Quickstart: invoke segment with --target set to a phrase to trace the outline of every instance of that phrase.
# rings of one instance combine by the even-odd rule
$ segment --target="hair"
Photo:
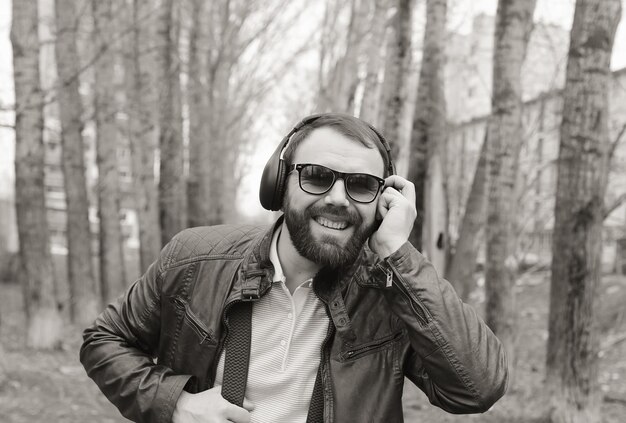
[[[390,158],[379,135],[371,126],[361,119],[345,114],[338,114],[334,113],[321,116],[313,121],[301,127],[291,138],[284,152],[283,158],[286,164],[292,164],[292,160],[299,145],[303,141],[316,129],[324,127],[331,128],[346,137],[359,142],[366,147],[371,149],[377,148],[383,160],[384,166],[384,177],[389,176],[389,166]]]

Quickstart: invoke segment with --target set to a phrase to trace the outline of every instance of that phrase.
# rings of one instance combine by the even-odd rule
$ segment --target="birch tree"
[[[210,188],[209,180],[210,175],[208,163],[211,159],[211,153],[207,120],[210,115],[208,100],[208,69],[207,65],[208,57],[207,51],[211,51],[213,41],[209,34],[210,29],[207,25],[208,12],[207,8],[212,6],[201,0],[191,0],[191,26],[189,38],[189,79],[188,86],[189,122],[190,128],[189,135],[190,139],[189,146],[189,177],[187,183],[188,221],[190,227],[205,225],[211,213]]]
[[[159,203],[159,210],[161,230],[161,242],[164,246],[172,237],[186,226],[186,190],[183,169],[183,152],[182,129],[180,71],[180,65],[178,49],[180,29],[180,11],[179,4],[173,0],[164,0],[160,6],[159,26],[157,34],[159,41],[159,59],[158,63],[160,87],[158,101],[159,140],[160,154]]]
[[[123,46],[124,58],[124,74],[126,97],[125,108],[128,115],[128,133],[130,144],[133,181],[133,194],[137,216],[140,247],[140,271],[145,271],[156,258],[161,247],[161,232],[158,208],[158,194],[154,172],[156,151],[158,142],[156,78],[156,27],[157,9],[153,1],[133,0],[127,7],[126,22],[130,30]]]
[[[85,171],[83,129],[83,110],[81,96],[79,92],[80,63],[77,50],[76,37],[79,19],[76,13],[76,3],[71,0],[55,0],[55,14],[57,31],[55,45],[58,79],[58,100],[62,131],[62,161],[67,203],[67,219],[68,271],[70,291],[70,311],[73,321],[80,324],[89,324],[96,315],[98,309],[97,292],[92,263],[91,235],[88,210],[89,206],[87,192]]]
[[[391,144],[394,161],[400,150],[399,142],[407,98],[407,92],[406,88],[408,79],[409,67],[411,56],[411,37],[413,0],[397,0],[395,13],[391,24],[386,53],[387,58],[383,86],[381,115],[379,119],[381,130],[385,137]]]
[[[114,50],[114,37],[117,33],[114,23],[114,15],[120,13],[120,7],[114,9],[112,0],[92,0],[93,18],[93,40],[95,49],[99,54],[94,64],[95,82],[95,118],[96,124],[98,179],[97,189],[99,218],[99,246],[101,299],[104,305],[109,303],[123,292],[126,278],[124,265],[123,240],[120,223],[120,196],[117,153],[118,147],[117,127],[115,121],[117,109],[115,97],[114,74],[115,59]]]
[[[424,45],[416,103],[413,119],[410,147],[410,162],[408,178],[416,186],[416,208],[419,217],[414,226],[410,236],[410,241],[417,249],[422,250],[422,243],[432,259],[436,249],[436,234],[431,233],[434,227],[433,222],[433,209],[426,206],[434,202],[429,198],[436,182],[432,170],[429,171],[429,164],[433,157],[440,157],[445,150],[446,122],[446,110],[444,88],[444,62],[446,23],[446,14],[447,4],[446,0],[428,0],[426,4],[426,24],[424,34]]]
[[[517,270],[514,258],[516,211],[513,207],[520,149],[522,144],[522,99],[521,70],[532,27],[532,19],[536,0],[499,0],[497,10],[494,45],[492,104],[492,114],[489,119],[487,128],[488,168],[487,220],[486,233],[486,322],[502,341],[506,349],[510,363],[515,364],[516,305],[513,288]]]
[[[21,271],[26,313],[26,345],[35,348],[52,348],[59,345],[63,326],[56,298],[54,274],[49,245],[44,188],[43,112],[44,98],[40,85],[38,23],[37,0],[25,0],[12,2],[12,16],[11,39],[13,50],[13,60],[15,95],[15,131],[16,139],[15,162],[15,195]]]
[[[548,346],[545,378],[550,386],[551,411],[550,420],[555,423],[600,423],[598,373],[598,335],[595,302],[601,277],[602,225],[604,214],[604,198],[607,186],[609,153],[610,149],[608,121],[609,116],[608,97],[611,79],[610,60],[616,31],[621,15],[621,2],[617,0],[577,0],[571,32],[565,86],[563,93],[563,114],[560,133],[552,256]]]

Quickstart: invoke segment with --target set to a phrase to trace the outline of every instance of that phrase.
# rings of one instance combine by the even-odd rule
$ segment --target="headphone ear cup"
[[[277,178],[274,192],[274,196],[272,204],[272,210],[275,211],[279,210],[282,208],[286,185],[287,173],[285,162],[283,160],[279,160]]]
[[[285,170],[283,161],[279,159],[282,148],[282,145],[279,145],[266,164],[261,179],[259,195],[260,203],[265,209],[273,211],[279,210],[281,205],[282,199],[278,190],[282,189]]]

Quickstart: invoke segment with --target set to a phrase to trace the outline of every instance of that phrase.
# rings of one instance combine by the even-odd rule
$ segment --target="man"
[[[430,264],[407,240],[416,216],[414,185],[394,173],[387,142],[375,129],[357,118],[336,113],[307,117],[281,143],[267,165],[261,184],[261,201],[267,209],[282,209],[284,213],[271,228],[231,225],[187,229],[179,234],[162,250],[159,258],[116,304],[110,305],[85,332],[80,361],[103,392],[129,419],[142,422],[389,422],[402,421],[402,394],[405,375],[420,388],[432,403],[451,413],[485,412],[504,393],[507,379],[506,361],[500,342],[470,308],[459,300],[448,282],[439,278]],[[242,395],[232,403],[223,398],[238,390]],[[244,364],[232,365],[243,357]]]

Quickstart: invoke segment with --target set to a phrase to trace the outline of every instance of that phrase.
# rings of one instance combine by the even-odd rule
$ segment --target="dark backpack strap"
[[[252,324],[251,319],[253,302],[246,301],[233,305],[228,314],[229,332],[225,344],[225,359],[222,389],[222,396],[231,403],[242,407],[246,388],[249,364],[251,339],[251,332]],[[321,370],[318,368],[307,418],[307,423],[323,423],[324,403]]]
[[[226,350],[222,390],[222,396],[230,402],[242,408],[246,388],[249,364],[251,337],[251,330],[252,302],[245,301],[234,305],[229,312],[228,318],[229,326],[229,332],[225,344]]]

